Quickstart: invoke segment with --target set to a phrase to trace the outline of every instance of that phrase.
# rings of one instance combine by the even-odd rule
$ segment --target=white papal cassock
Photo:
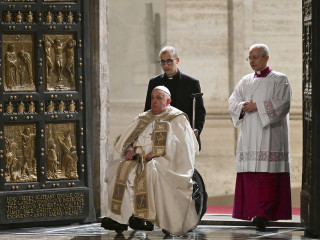
[[[238,173],[245,172],[267,172],[272,173],[289,172],[290,168],[289,163],[289,142],[288,125],[291,94],[291,88],[287,78],[283,73],[272,71],[265,77],[254,77],[254,73],[244,76],[238,83],[229,99],[229,110],[235,127],[237,127],[242,123],[237,149],[236,158],[236,169]],[[257,109],[258,110],[250,113],[246,112],[244,117],[240,118],[243,103],[250,100],[256,101]]]
[[[192,199],[192,191],[193,189],[192,178],[194,170],[195,156],[198,150],[198,143],[187,119],[184,113],[173,107],[169,107],[166,111],[158,115],[154,115],[150,110],[139,115],[133,122],[120,138],[115,147],[112,160],[107,168],[106,175],[106,179],[108,186],[108,209],[107,216],[122,224],[128,224],[129,219],[133,214],[137,217],[150,221],[161,228],[166,230],[173,234],[179,235],[183,234],[196,226],[199,220],[195,210],[195,205]],[[147,162],[143,161],[143,159],[130,161],[124,159],[125,150],[134,149],[142,156],[152,152],[154,157],[151,161]],[[137,176],[145,176],[146,181],[138,182]],[[130,167],[123,166],[119,168],[119,165],[126,163],[127,165],[131,163],[134,164]],[[123,195],[116,193],[119,191],[123,190]],[[127,178],[125,171],[128,171]],[[143,199],[147,199],[146,203]]]

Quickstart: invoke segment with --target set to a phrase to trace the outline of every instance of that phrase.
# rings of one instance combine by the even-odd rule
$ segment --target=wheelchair
[[[207,208],[207,197],[208,199],[207,193],[205,189],[205,185],[201,175],[200,174],[197,169],[194,169],[194,172],[192,177],[193,185],[193,191],[192,198],[195,202],[195,206],[197,215],[198,215],[199,219],[198,224],[194,227],[195,229],[200,222],[203,216],[206,212]],[[163,229],[162,228],[162,232],[167,236],[171,235],[170,234],[169,232]],[[194,229],[190,229],[191,232]]]
[[[195,202],[195,205],[196,211],[199,217],[199,223],[206,212],[207,208],[207,200],[208,198],[204,182],[200,174],[197,169],[194,169],[194,173],[192,178],[193,182],[193,192],[192,197]]]

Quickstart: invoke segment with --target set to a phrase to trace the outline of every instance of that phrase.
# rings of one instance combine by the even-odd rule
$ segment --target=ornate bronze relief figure
[[[22,23],[23,16],[21,12],[19,10],[18,13],[16,15],[16,23]]]
[[[35,124],[28,124],[24,125],[5,125],[5,137],[6,169],[6,182],[33,182],[37,180],[36,159],[35,154],[36,148],[35,144],[36,132],[36,128]]]
[[[53,138],[52,134],[52,130],[49,130],[47,141],[47,179],[59,179],[58,170],[60,163],[58,162],[57,147],[55,140]]]
[[[35,104],[32,100],[28,105],[28,113],[35,113]]]
[[[17,86],[16,78],[17,74],[18,67],[17,62],[17,58],[15,48],[15,44],[11,43],[7,45],[7,52],[4,54],[5,58],[5,80],[5,89],[7,90]]]
[[[11,102],[9,102],[6,106],[6,113],[8,114],[12,114],[13,112],[13,106]]]
[[[35,91],[34,73],[33,62],[33,35],[3,35],[3,45],[4,67],[4,87],[5,91]]]
[[[25,106],[23,102],[21,101],[17,104],[18,114],[23,114],[25,111]]]
[[[46,77],[46,85],[47,91],[60,90],[75,90],[75,82],[74,71],[75,73],[74,64],[74,47],[76,46],[76,42],[73,38],[73,35],[45,35],[45,53],[46,59],[45,63]]]
[[[11,17],[12,15],[10,11],[7,11],[5,14],[4,18],[4,22],[9,23],[11,22]]]
[[[67,16],[67,23],[73,23],[73,13],[71,12],[69,12]]]
[[[76,148],[75,123],[65,123],[63,124],[48,124],[46,128],[48,132],[46,141],[47,151],[47,179],[53,180],[66,179],[77,179],[78,177],[77,169],[78,161],[78,157]]]
[[[50,11],[49,11],[46,16],[45,19],[46,23],[51,23],[52,21],[52,15]]]
[[[65,105],[63,101],[62,100],[59,102],[58,111],[58,112],[63,113],[65,109]]]
[[[33,13],[30,11],[29,11],[26,17],[26,22],[28,23],[32,23],[33,21]]]
[[[54,111],[54,105],[53,101],[50,101],[47,105],[47,112],[49,113],[53,113]]]
[[[62,23],[63,21],[63,14],[59,11],[57,15],[56,16],[56,22],[58,23]]]

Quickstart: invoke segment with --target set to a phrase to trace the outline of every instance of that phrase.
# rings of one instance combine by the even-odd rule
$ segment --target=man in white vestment
[[[269,58],[269,48],[264,44],[255,44],[250,47],[248,60],[251,67],[255,72],[245,76],[239,81],[229,99],[229,109],[232,120],[235,127],[241,126],[236,153],[236,166],[237,174],[233,213],[233,217],[245,220],[252,220],[255,225],[260,229],[264,229],[269,220],[291,219],[291,202],[289,148],[289,113],[291,98],[291,88],[287,77],[282,73],[274,71],[267,65]]]
[[[171,101],[169,90],[163,86],[156,86],[152,92],[151,103],[151,109],[138,115],[117,142],[114,151],[113,158],[106,171],[106,181],[108,185],[108,210],[107,215],[102,221],[102,226],[107,229],[114,230],[118,233],[127,230],[128,225],[135,230],[153,230],[154,224],[166,232],[175,235],[181,235],[194,228],[198,224],[199,218],[195,209],[195,204],[192,198],[193,187],[192,178],[194,170],[195,156],[198,151],[198,143],[185,113],[169,105]]]

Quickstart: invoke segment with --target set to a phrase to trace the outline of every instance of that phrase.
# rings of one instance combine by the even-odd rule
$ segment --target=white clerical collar
[[[260,71],[255,71],[254,77],[266,77],[272,70],[268,65],[267,67]]]
[[[166,74],[165,74],[168,79],[170,80],[178,78],[180,74],[180,70],[178,68],[177,71],[178,72],[174,73],[176,74],[170,77]]]

